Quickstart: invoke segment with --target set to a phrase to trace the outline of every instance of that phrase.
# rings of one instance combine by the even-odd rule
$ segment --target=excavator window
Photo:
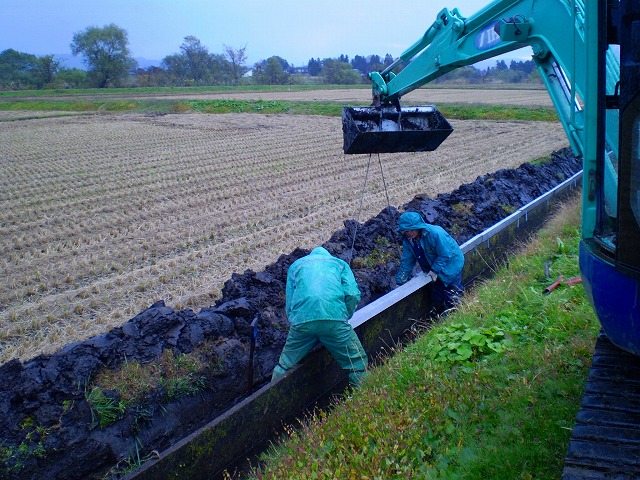
[[[620,95],[620,150],[619,189],[618,200],[619,204],[617,266],[640,276],[640,4],[629,0],[620,2]]]

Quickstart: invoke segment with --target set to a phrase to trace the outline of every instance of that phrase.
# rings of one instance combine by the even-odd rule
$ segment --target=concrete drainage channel
[[[152,480],[188,478],[192,480],[221,478],[225,470],[232,471],[282,431],[282,425],[291,423],[300,415],[331,395],[343,391],[347,385],[347,377],[323,348],[313,352],[297,367],[276,382],[267,384],[214,420],[159,454],[157,459],[146,462],[140,469],[125,476],[126,480]],[[581,185],[582,172],[578,172],[560,185],[518,210],[502,221],[460,246],[465,254],[464,284],[468,285],[477,279],[489,276],[492,268],[509,253],[516,243],[525,239],[534,232],[556,211],[558,204]],[[380,355],[389,354],[389,348],[405,341],[416,319],[421,319],[430,308],[426,276],[420,275],[386,295],[356,311],[351,321],[371,359],[375,361]]]

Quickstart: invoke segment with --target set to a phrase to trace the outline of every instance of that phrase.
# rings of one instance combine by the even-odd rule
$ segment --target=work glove
[[[409,279],[410,274],[408,272],[404,272],[402,273],[397,275],[396,278],[396,286],[398,286],[402,285],[408,281]]]
[[[428,277],[430,277],[432,282],[435,282],[437,280],[438,276],[435,272],[431,271],[430,270],[427,274]]]

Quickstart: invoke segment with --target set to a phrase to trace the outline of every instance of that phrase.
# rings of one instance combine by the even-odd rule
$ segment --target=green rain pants
[[[354,330],[347,321],[327,321],[319,320],[292,326],[289,331],[286,342],[277,365],[274,370],[272,376],[272,381],[283,375],[305,357],[319,343],[325,346],[343,370],[349,371],[349,382],[356,387],[364,376],[368,362],[367,356]]]

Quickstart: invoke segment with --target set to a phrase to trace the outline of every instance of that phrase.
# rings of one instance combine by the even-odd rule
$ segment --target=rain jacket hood
[[[428,228],[429,224],[424,221],[419,213],[415,212],[405,212],[400,216],[398,224],[397,231],[401,233],[408,230],[420,230]]]
[[[464,265],[464,256],[457,242],[440,226],[426,223],[418,212],[405,212],[399,218],[397,231],[402,232],[409,230],[420,230],[419,242],[431,270],[437,274],[446,287],[460,274]],[[409,279],[412,271],[416,264],[417,260],[411,241],[405,237],[403,241],[403,248],[400,266],[396,276],[396,282],[401,285]]]
[[[286,290],[286,311],[289,322],[293,325],[319,320],[326,320],[347,321],[353,314],[360,300],[361,295],[351,268],[345,261],[333,256],[324,247],[315,247],[310,254],[295,261],[288,270]]]

